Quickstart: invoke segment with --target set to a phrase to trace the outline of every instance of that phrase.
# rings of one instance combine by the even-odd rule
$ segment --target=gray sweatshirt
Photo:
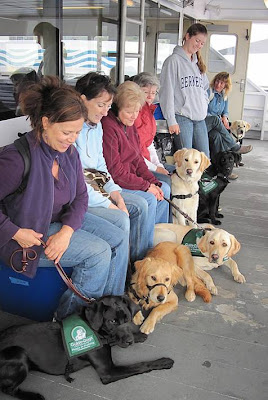
[[[177,124],[175,117],[175,114],[182,115],[192,120],[197,121],[204,120],[207,114],[208,100],[207,90],[209,87],[209,83],[206,74],[201,74],[197,64],[197,57],[195,53],[190,61],[182,47],[176,46],[173,51],[173,54],[166,59],[163,65],[160,80],[160,89],[159,96],[162,112],[169,126]]]

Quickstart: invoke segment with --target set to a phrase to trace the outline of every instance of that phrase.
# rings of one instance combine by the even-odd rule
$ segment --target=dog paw
[[[211,220],[212,224],[215,225],[221,225],[222,224],[221,221],[217,220]]]
[[[209,285],[211,284],[207,284],[206,286],[208,290],[209,290],[212,295],[218,295],[218,291],[217,287],[213,284]]]
[[[217,213],[216,216],[218,218],[224,218],[224,215],[220,213]]]
[[[140,331],[145,334],[147,335],[153,332],[155,327],[155,324],[150,322],[150,321],[147,320],[149,319],[145,320],[145,321],[140,328]]]
[[[234,280],[239,283],[245,283],[246,281],[245,277],[241,274],[237,274],[239,275],[234,276]]]
[[[193,302],[195,300],[196,296],[194,292],[189,290],[187,290],[185,294],[185,297],[188,302]]]
[[[172,368],[173,364],[174,364],[174,360],[173,360],[169,358],[163,358],[165,357],[158,359],[150,362],[150,367],[155,370],[168,369]]]
[[[140,325],[143,323],[144,319],[144,318],[141,311],[137,311],[139,312],[134,316],[133,321],[134,324],[139,326]]]
[[[149,336],[141,332],[138,332],[134,334],[134,339],[135,343],[143,343],[148,337]]]

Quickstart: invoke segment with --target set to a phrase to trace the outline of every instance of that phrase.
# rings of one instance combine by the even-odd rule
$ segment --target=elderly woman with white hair
[[[146,96],[145,103],[141,109],[137,118],[134,123],[135,126],[139,135],[141,147],[141,152],[146,164],[151,172],[152,171],[157,178],[167,183],[171,186],[171,180],[169,174],[175,171],[175,165],[162,164],[159,160],[154,143],[154,138],[156,134],[156,122],[154,116],[154,112],[157,106],[153,104],[156,95],[160,85],[158,78],[154,74],[143,72],[133,77],[133,81],[138,84]]]
[[[119,85],[112,107],[107,116],[102,117],[103,134],[103,149],[104,155],[108,169],[114,180],[124,191],[136,194],[140,196],[143,203],[145,201],[148,213],[147,220],[148,238],[148,248],[153,247],[154,223],[168,222],[169,204],[164,199],[164,197],[169,198],[170,194],[170,187],[164,182],[160,182],[148,169],[141,154],[139,136],[135,127],[134,123],[139,113],[145,102],[145,95],[137,84],[131,81],[127,81]]]

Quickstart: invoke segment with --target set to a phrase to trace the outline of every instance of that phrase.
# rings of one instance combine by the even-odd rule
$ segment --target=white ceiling
[[[189,6],[184,9],[184,13],[199,19],[241,20],[260,21],[268,21],[268,10],[265,6],[263,0],[194,0],[194,6]],[[21,19],[29,17],[42,17],[44,11],[39,9],[45,4],[54,3],[50,0],[0,0],[0,17],[9,18],[16,18]],[[95,6],[99,5],[104,6],[104,10],[109,9],[113,7],[117,7],[118,0],[64,0],[62,5],[71,7],[76,6]],[[156,3],[158,2],[165,6],[169,5],[171,9],[175,9],[180,10],[184,0],[152,0]],[[64,12],[64,15],[75,15],[75,17],[88,15],[91,11],[83,10],[69,10]],[[133,0],[133,9],[138,6],[139,0]]]
[[[233,20],[238,20],[261,21],[268,21],[268,10],[265,6],[263,0],[194,0],[194,11],[201,14],[205,8],[207,10],[204,17],[210,19]],[[192,7],[187,7],[183,10],[187,13]],[[200,15],[196,18],[204,18]]]

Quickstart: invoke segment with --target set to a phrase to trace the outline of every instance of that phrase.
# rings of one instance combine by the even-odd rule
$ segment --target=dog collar
[[[190,198],[194,196],[199,192],[197,190],[194,194],[180,195],[171,195],[171,200],[173,200],[173,198],[182,199]]]
[[[132,286],[136,283],[134,282],[132,283],[130,283],[130,287],[129,290],[138,301],[144,300],[147,303],[145,304],[149,304],[149,294],[152,289],[158,286],[164,286],[167,290],[169,295],[169,293],[170,293],[172,289],[171,288],[168,292],[168,289],[166,285],[162,283],[158,283],[152,286],[146,285],[149,291],[147,296],[145,296],[139,297],[137,293],[133,287]]]

